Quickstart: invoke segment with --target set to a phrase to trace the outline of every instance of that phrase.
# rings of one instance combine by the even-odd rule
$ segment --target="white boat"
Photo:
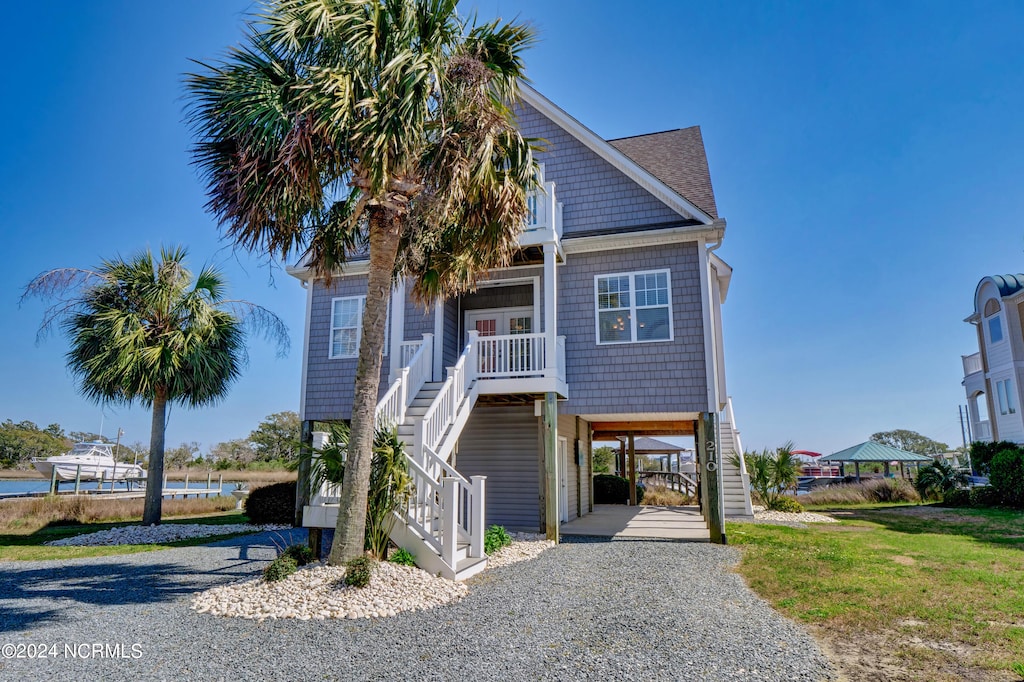
[[[139,465],[115,461],[112,449],[112,444],[103,442],[82,442],[74,445],[71,451],[65,454],[42,459],[32,458],[32,463],[47,479],[51,478],[54,469],[59,480],[69,481],[78,478],[83,481],[102,480],[106,481],[143,478],[147,474]]]

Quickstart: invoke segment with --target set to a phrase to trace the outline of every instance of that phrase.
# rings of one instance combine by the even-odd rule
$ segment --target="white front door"
[[[559,508],[560,518],[561,522],[565,523],[569,521],[568,488],[568,442],[566,438],[559,437],[558,442],[558,474]]]

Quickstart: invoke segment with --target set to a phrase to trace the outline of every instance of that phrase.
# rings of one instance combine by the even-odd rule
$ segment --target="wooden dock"
[[[104,499],[137,499],[144,498],[146,493],[144,485],[146,479],[122,479],[106,482],[100,479],[97,489],[87,490],[81,488],[81,478],[74,480],[72,490],[60,490],[60,480],[50,480],[50,491],[4,493],[0,493],[0,500],[45,497],[49,495],[100,497]],[[185,499],[190,496],[201,497],[221,496],[223,492],[223,474],[219,475],[215,485],[210,473],[204,481],[197,481],[201,487],[190,486],[190,476],[185,476],[183,488],[168,487],[168,479],[164,477],[161,496],[166,499],[173,499],[177,497]],[[127,484],[128,490],[119,490],[114,487],[119,483]],[[131,485],[139,485],[138,489],[132,490]],[[68,481],[69,486],[73,482]]]

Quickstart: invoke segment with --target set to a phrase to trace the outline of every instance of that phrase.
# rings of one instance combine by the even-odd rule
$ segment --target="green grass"
[[[131,522],[75,524],[69,525],[51,525],[29,532],[11,532],[0,535],[0,561],[19,561],[65,559],[116,555],[152,551],[169,548],[201,545],[239,535],[233,533],[173,542],[141,545],[95,546],[66,547],[60,546],[45,546],[45,542],[126,525],[136,525],[138,521]],[[216,514],[191,516],[164,520],[164,524],[200,523],[214,525],[244,523],[248,521],[244,514],[237,512],[225,512]]]
[[[752,588],[788,616],[806,624],[840,656],[840,662],[850,679],[869,679],[872,675],[895,676],[893,669],[876,670],[879,663],[868,654],[880,648],[887,653],[885,666],[895,666],[910,680],[1005,679],[1013,663],[1024,659],[1024,513],[1004,510],[958,510],[923,506],[876,506],[835,510],[841,524],[822,524],[803,529],[767,525],[728,524],[729,541],[744,550],[739,570]],[[850,655],[852,642],[868,643],[863,656]]]

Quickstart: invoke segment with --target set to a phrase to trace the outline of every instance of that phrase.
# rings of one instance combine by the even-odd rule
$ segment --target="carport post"
[[[629,500],[631,506],[637,506],[636,479],[636,467],[634,434],[631,431],[628,435],[628,456],[629,478]]]
[[[559,540],[560,504],[559,506],[560,482],[558,478],[558,442],[557,419],[557,394],[549,391],[545,396],[543,414],[543,428],[545,475],[545,524],[546,538],[558,544]]]
[[[720,478],[720,465],[715,424],[715,413],[702,413],[702,418],[697,421],[695,439],[697,459],[701,471],[702,509],[709,530],[710,542],[720,544],[726,544],[726,536],[724,530],[724,524]]]

